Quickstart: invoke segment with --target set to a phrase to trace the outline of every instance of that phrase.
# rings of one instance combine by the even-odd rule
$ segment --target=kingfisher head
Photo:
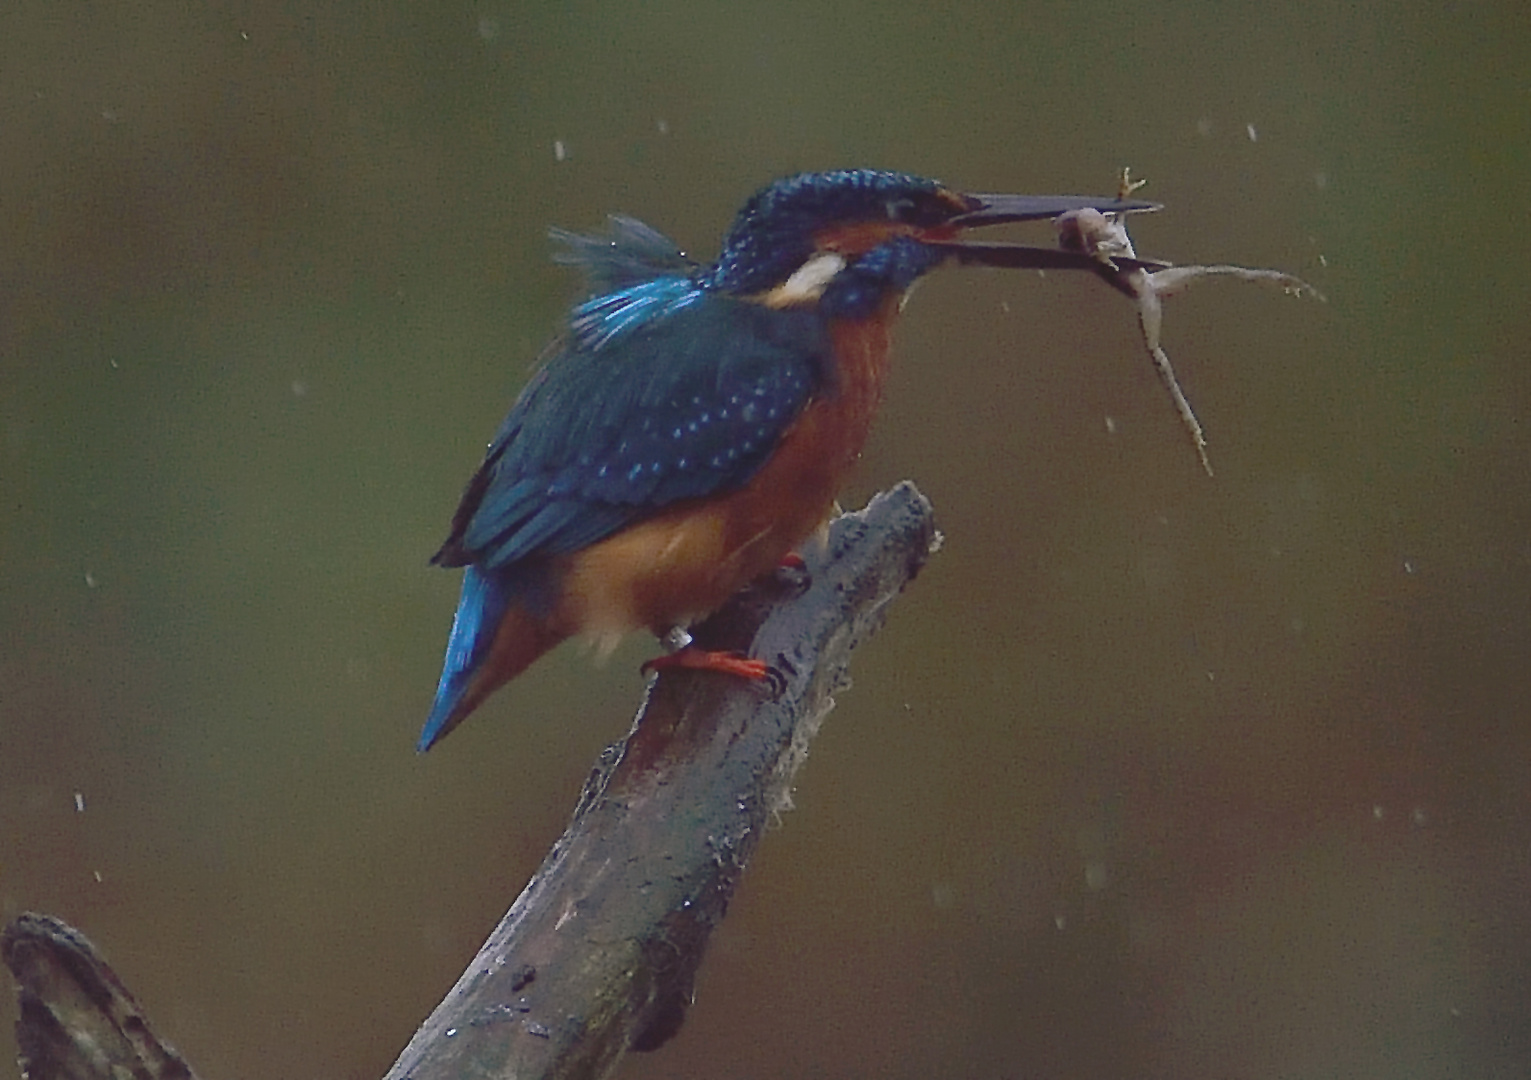
[[[704,286],[781,307],[818,303],[832,315],[863,316],[871,313],[891,292],[902,293],[922,274],[953,257],[965,262],[1004,266],[1039,265],[1016,253],[1042,250],[1007,244],[971,244],[962,240],[963,231],[976,226],[1049,218],[1088,207],[1109,213],[1156,208],[1152,203],[1112,198],[975,194],[956,192],[935,180],[899,172],[855,169],[795,175],[776,181],[750,198],[736,217],[725,238],[718,260],[702,277]],[[1057,252],[1049,250],[1041,255],[1042,263],[1057,266]]]
[[[593,349],[688,306],[713,291],[774,308],[812,308],[828,318],[866,318],[886,309],[887,299],[900,296],[922,275],[946,261],[1005,268],[1103,270],[1099,257],[1087,251],[965,239],[966,230],[981,226],[1052,218],[1089,208],[1107,214],[1157,209],[1157,204],[1118,197],[1044,196],[962,193],[926,178],[900,172],[856,169],[794,175],[774,182],[751,197],[736,217],[713,264],[700,267],[660,233],[627,216],[613,216],[606,236],[585,236],[554,228],[552,237],[565,248],[554,260],[584,269],[590,283],[590,297],[573,309],[571,327],[576,343]],[[1113,274],[1123,267],[1158,269],[1158,265],[1116,256],[1110,267]]]

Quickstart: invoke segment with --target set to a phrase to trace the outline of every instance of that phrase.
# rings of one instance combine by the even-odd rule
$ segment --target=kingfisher
[[[557,645],[580,635],[610,646],[627,631],[646,629],[677,646],[690,641],[683,628],[711,613],[747,583],[787,562],[829,519],[842,484],[863,449],[887,376],[891,328],[913,283],[942,264],[1101,271],[1098,258],[1075,251],[964,238],[974,227],[1047,219],[1088,208],[1109,214],[1158,208],[1126,197],[1036,196],[961,193],[931,179],[894,171],[848,169],[792,175],[759,190],[739,210],[712,264],[696,263],[661,233],[627,216],[611,216],[605,236],[586,236],[555,229],[556,261],[583,270],[589,289],[504,420],[464,493],[433,564],[466,571],[435,699],[417,746],[422,753],[435,745],[496,690]],[[687,644],[645,666],[701,668],[748,678],[767,677],[764,661]]]

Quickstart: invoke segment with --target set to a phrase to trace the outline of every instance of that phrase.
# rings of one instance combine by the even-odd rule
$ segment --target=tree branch
[[[155,1036],[137,1002],[93,946],[81,933],[55,917],[25,912],[9,922],[0,935],[0,954],[16,981],[20,1014],[16,1026],[22,1074],[28,1080],[111,1080],[127,1075],[142,1080],[197,1080],[178,1052]]]
[[[865,510],[837,518],[821,551],[805,553],[807,580],[785,573],[748,591],[694,632],[699,645],[712,649],[737,649],[769,661],[780,675],[772,689],[711,672],[667,671],[655,681],[627,739],[605,751],[565,833],[449,994],[420,1029],[387,1075],[387,1080],[442,1080],[459,1077],[601,1077],[630,1049],[655,1049],[679,1030],[692,997],[693,980],[709,938],[768,822],[788,805],[791,781],[844,679],[851,651],[880,626],[886,606],[925,562],[937,542],[930,505],[912,485],[906,483],[874,499]]]

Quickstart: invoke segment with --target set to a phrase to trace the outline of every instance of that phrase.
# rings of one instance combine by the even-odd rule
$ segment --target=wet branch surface
[[[938,542],[930,504],[907,482],[875,498],[864,510],[836,518],[825,541],[804,552],[806,571],[786,571],[749,589],[693,632],[703,648],[741,650],[772,664],[773,679],[757,684],[710,672],[666,671],[653,682],[627,739],[606,749],[592,772],[567,830],[455,985],[419,1029],[388,1073],[388,1080],[476,1077],[605,1077],[626,1051],[655,1049],[676,1033],[684,1021],[706,945],[766,827],[789,805],[792,780],[845,678],[851,652],[881,625],[887,606],[924,564]],[[22,1006],[18,1034],[30,1080],[129,1076],[193,1080],[185,1061],[153,1037],[136,1003],[82,935],[49,916],[22,915],[5,930],[4,957],[18,983]]]

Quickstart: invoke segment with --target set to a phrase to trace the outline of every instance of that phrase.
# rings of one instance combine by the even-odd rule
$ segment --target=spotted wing
[[[434,560],[440,564],[505,568],[529,558],[576,551],[680,501],[725,493],[742,487],[767,460],[783,434],[823,383],[829,342],[822,323],[812,311],[774,311],[746,301],[696,289],[687,279],[673,278],[625,289],[626,300],[607,294],[576,308],[573,334],[520,396],[464,495],[449,538]]]

